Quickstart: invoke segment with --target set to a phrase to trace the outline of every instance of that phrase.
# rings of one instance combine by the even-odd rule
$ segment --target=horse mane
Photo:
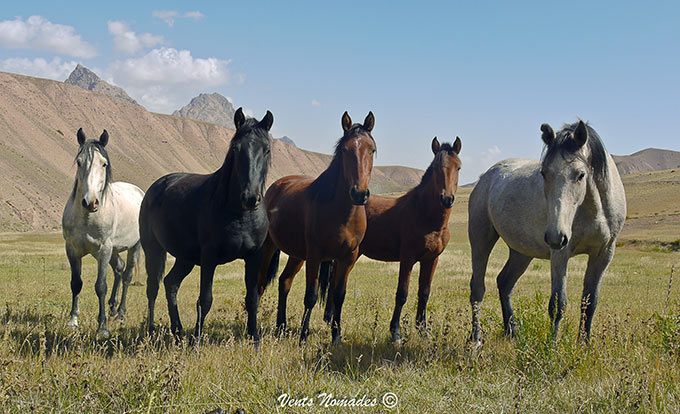
[[[607,152],[601,139],[595,130],[586,122],[586,126],[588,134],[587,144],[590,154],[589,160],[585,158],[583,153],[573,140],[573,134],[578,125],[578,121],[572,124],[564,124],[562,130],[557,133],[555,138],[550,146],[545,146],[542,158],[542,164],[548,163],[558,154],[564,157],[570,156],[578,158],[591,167],[593,171],[596,181],[602,182],[607,179],[608,169],[608,165]]]
[[[426,170],[422,177],[420,183],[412,190],[417,190],[422,189],[426,185],[433,174],[434,169],[440,165],[443,161],[445,156],[447,152],[453,151],[453,146],[449,143],[444,143],[440,145],[440,149],[435,156],[433,160]]]
[[[104,193],[107,190],[112,182],[112,171],[111,162],[108,153],[103,145],[102,145],[96,140],[87,140],[79,149],[74,159],[74,164],[81,155],[85,155],[85,160],[89,162],[94,155],[95,151],[97,151],[105,158],[107,166],[106,167],[106,173],[104,187]],[[71,198],[75,197],[75,195],[78,183],[78,179],[76,178],[73,189],[71,194]]]
[[[370,132],[360,124],[354,124],[335,144],[333,159],[329,165],[308,187],[305,192],[313,199],[325,202],[331,201],[335,193],[339,176],[342,174],[342,166],[343,148],[345,143],[361,134],[366,134],[375,142]]]

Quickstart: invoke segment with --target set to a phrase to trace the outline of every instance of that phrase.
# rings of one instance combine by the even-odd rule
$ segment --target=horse
[[[335,146],[334,155],[327,169],[316,178],[296,175],[283,177],[272,184],[266,192],[265,202],[270,224],[267,238],[264,244],[264,257],[259,276],[259,295],[276,275],[268,271],[272,258],[278,258],[281,250],[290,256],[279,280],[279,297],[277,317],[277,332],[283,332],[286,328],[286,307],[287,297],[294,278],[306,259],[306,288],[304,300],[305,309],[300,330],[300,343],[304,343],[308,337],[311,312],[317,301],[319,266],[322,261],[337,260],[337,274],[343,281],[335,296],[336,307],[332,324],[332,343],[341,341],[340,317],[347,278],[358,256],[359,248],[366,229],[366,218],[365,205],[371,193],[368,188],[376,145],[371,133],[375,120],[371,111],[362,124],[354,124],[346,111],[340,120],[344,133]]]
[[[109,140],[108,132],[104,130],[98,140],[88,140],[81,127],[77,132],[77,139],[79,147],[75,160],[77,171],[72,191],[63,211],[62,224],[65,248],[71,271],[72,304],[68,326],[78,327],[79,305],[78,300],[82,287],[82,257],[90,254],[97,259],[98,269],[95,290],[99,300],[99,308],[97,338],[104,339],[110,335],[107,327],[106,306],[105,302],[107,290],[106,278],[108,266],[112,267],[115,279],[109,302],[111,317],[125,321],[127,291],[132,279],[132,272],[139,258],[140,244],[138,221],[140,206],[144,193],[138,186],[124,182],[112,182],[112,170],[110,158],[105,148]],[[118,290],[122,280],[121,300],[116,310]],[[120,257],[120,253],[127,250],[126,262]]]
[[[541,126],[544,153],[541,160],[509,159],[497,163],[481,176],[469,198],[469,238],[472,256],[472,275],[470,283],[470,301],[472,308],[472,330],[470,340],[477,346],[482,345],[478,310],[485,292],[484,280],[489,254],[500,236],[509,248],[509,257],[497,278],[503,317],[505,334],[511,338],[516,332],[511,299],[512,289],[533,258],[551,259],[551,296],[549,302],[549,313],[552,323],[553,341],[557,338],[558,329],[567,303],[566,288],[567,263],[570,257],[582,254],[588,255],[582,294],[582,314],[579,331],[579,339],[589,342],[592,321],[597,304],[602,276],[614,256],[616,239],[623,226],[626,215],[626,203],[624,189],[613,159],[606,150],[598,134],[589,124],[580,121],[566,125],[556,134],[548,123]]]
[[[175,257],[176,261],[164,280],[172,333],[179,338],[183,332],[177,304],[177,294],[181,283],[196,265],[200,266],[200,292],[197,304],[197,318],[194,335],[198,347],[205,318],[212,305],[212,286],[216,266],[241,258],[245,260],[246,308],[248,314],[247,335],[257,343],[259,339],[257,328],[257,311],[259,300],[257,293],[257,275],[262,259],[262,246],[267,232],[268,220],[261,199],[271,159],[271,144],[269,133],[273,123],[273,114],[268,111],[261,121],[246,117],[240,107],[234,114],[235,132],[223,163],[218,170],[210,174],[173,173],[160,178],[150,186],[142,202],[139,221],[141,242],[146,258],[148,311],[148,328],[151,333],[154,329],[154,309],[161,279],[164,273],[167,253]]]
[[[359,254],[380,261],[400,263],[399,278],[393,315],[390,325],[390,331],[393,341],[399,343],[401,339],[400,330],[400,321],[402,309],[407,299],[411,271],[416,262],[420,262],[420,270],[416,324],[424,332],[426,328],[426,309],[432,280],[438,262],[438,258],[447,245],[450,237],[448,226],[449,217],[458,186],[458,178],[461,162],[458,156],[461,149],[461,141],[458,136],[453,144],[445,143],[441,145],[435,136],[431,144],[434,158],[418,185],[399,198],[372,195],[366,205],[367,226],[366,233],[360,247]],[[331,272],[322,266],[320,281],[321,298],[325,297]],[[330,321],[334,306],[330,288],[327,299],[324,320]]]

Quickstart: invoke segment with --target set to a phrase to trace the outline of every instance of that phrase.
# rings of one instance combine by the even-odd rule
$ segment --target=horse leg
[[[202,260],[201,265],[200,292],[197,304],[197,320],[195,330],[196,347],[200,347],[200,339],[205,318],[211,308],[213,299],[212,292],[213,281],[216,264],[209,262],[206,260]]]
[[[304,301],[305,308],[302,320],[300,334],[300,344],[305,343],[309,334],[309,324],[312,310],[318,299],[318,279],[319,269],[321,261],[317,258],[312,259],[308,256],[306,267],[306,287]]]
[[[397,343],[401,343],[400,326],[400,320],[403,307],[407,300],[411,271],[415,263],[414,260],[402,258],[400,262],[399,277],[395,301],[395,306],[392,319],[390,323],[390,329],[392,340]]]
[[[589,256],[587,267],[584,280],[584,285],[582,297],[582,314],[579,331],[579,338],[588,342],[590,338],[591,326],[595,310],[598,302],[599,290],[602,277],[606,269],[613,258],[616,244],[613,242],[603,248],[598,255]]]
[[[147,274],[147,283],[146,292],[148,303],[148,328],[150,334],[154,329],[154,321],[155,303],[157,296],[161,279],[164,273],[167,253],[158,245],[153,243],[154,246],[149,246],[150,243],[146,243],[143,247],[145,255],[145,266]]]
[[[333,277],[335,287],[333,291],[334,311],[333,318],[331,322],[332,343],[333,345],[341,343],[341,314],[346,292],[346,287],[349,274],[354,266],[358,256],[358,248],[349,256],[336,261],[337,265]]]
[[[245,258],[245,277],[246,291],[245,304],[248,315],[247,324],[247,332],[249,337],[255,342],[256,348],[259,343],[259,335],[257,325],[257,315],[260,297],[258,290],[258,273],[263,263],[263,250],[260,248],[251,255]]]
[[[420,265],[419,285],[418,296],[418,301],[416,317],[416,325],[419,329],[421,333],[425,333],[427,328],[426,311],[427,303],[429,298],[432,280],[438,261],[438,255],[432,259],[421,260]]]
[[[515,323],[513,314],[511,294],[517,281],[526,270],[533,258],[522,254],[511,248],[509,250],[509,257],[500,273],[497,277],[497,285],[499,293],[503,316],[505,335],[509,337],[513,337],[515,333]]]
[[[110,334],[107,328],[106,303],[107,284],[106,279],[109,263],[112,257],[113,251],[111,246],[104,245],[100,249],[97,256],[98,266],[98,270],[97,279],[95,283],[95,291],[99,300],[99,311],[97,337],[99,339],[104,339],[109,338]]]
[[[279,279],[279,291],[277,315],[277,335],[285,332],[287,325],[287,318],[286,314],[287,302],[287,298],[292,285],[293,280],[304,264],[304,260],[289,256],[287,263]]]
[[[66,248],[66,252],[71,271],[71,277],[72,305],[70,314],[70,318],[67,325],[73,327],[77,327],[78,325],[79,307],[78,298],[83,286],[83,282],[81,277],[82,267],[82,257],[76,254],[67,243]]]
[[[485,215],[482,217],[475,217],[476,223],[469,222],[469,239],[471,247],[472,269],[472,276],[470,282],[470,301],[472,312],[472,329],[470,337],[470,341],[476,346],[481,346],[481,330],[479,318],[480,307],[485,293],[485,277],[489,256],[499,236]]]
[[[258,277],[257,282],[258,296],[261,298],[266,288],[271,281],[270,279],[269,268],[277,249],[268,234],[263,244],[262,249],[262,263],[260,269],[258,269]]]
[[[325,299],[326,301],[323,320],[330,325],[334,311],[334,307],[333,294],[330,292],[333,292],[333,286],[327,286],[325,294],[326,298]],[[334,268],[333,261],[327,261],[321,263],[320,270],[320,287],[321,285],[321,274],[326,273],[325,277],[332,282],[333,278]],[[324,301],[324,292],[322,292],[321,300]]]
[[[566,249],[561,250],[551,250],[551,295],[549,303],[549,312],[550,318],[553,324],[553,341],[557,339],[558,328],[567,304],[566,286],[567,266],[570,252]]]
[[[121,323],[125,321],[127,292],[133,276],[133,271],[139,258],[141,247],[140,242],[128,249],[125,268],[122,277],[122,291],[120,304],[118,308],[116,317]]]
[[[171,331],[178,339],[182,334],[183,330],[179,315],[177,303],[177,294],[182,281],[190,273],[194,266],[193,263],[180,259],[176,259],[175,263],[163,281],[164,283],[166,297],[171,325]]]
[[[111,258],[109,262],[114,274],[114,281],[109,301],[109,309],[110,317],[112,318],[116,316],[116,312],[117,298],[118,290],[120,286],[123,272],[125,268],[125,263],[117,252],[113,252]]]

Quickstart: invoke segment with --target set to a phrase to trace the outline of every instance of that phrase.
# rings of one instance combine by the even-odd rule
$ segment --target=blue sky
[[[471,182],[494,162],[507,157],[539,157],[541,150],[539,125],[546,121],[555,127],[582,118],[591,122],[613,154],[627,154],[649,147],[679,150],[676,121],[680,119],[680,2],[418,2],[191,2],[116,2],[104,3],[9,2],[0,10],[0,70],[64,80],[77,62],[96,71],[103,78],[120,86],[151,111],[170,113],[201,92],[220,92],[259,118],[268,108],[275,114],[274,136],[290,135],[301,148],[328,153],[341,132],[340,117],[346,109],[357,123],[371,110],[376,116],[377,165],[406,165],[425,169],[431,160],[430,141],[435,134],[442,141],[451,141],[457,134],[463,140],[461,181]]]

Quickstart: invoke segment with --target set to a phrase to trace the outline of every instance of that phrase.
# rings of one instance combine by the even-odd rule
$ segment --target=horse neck
[[[414,188],[412,197],[416,200],[416,204],[420,213],[421,217],[427,217],[428,220],[441,227],[447,226],[451,210],[452,209],[445,209],[441,204],[439,200],[440,192],[434,185],[434,180],[431,176],[424,185]]]
[[[228,153],[222,166],[214,173],[212,179],[208,181],[213,185],[212,191],[214,195],[214,199],[220,207],[225,206],[235,210],[242,210],[240,188],[240,184],[238,181],[238,175],[234,173],[234,166],[233,157]]]
[[[334,194],[329,203],[330,207],[332,208],[335,215],[343,220],[349,221],[350,217],[355,214],[365,206],[358,206],[352,203],[349,194],[350,190],[350,186],[345,177],[342,170],[342,163],[333,167],[337,168],[341,168],[337,175],[335,190]]]

